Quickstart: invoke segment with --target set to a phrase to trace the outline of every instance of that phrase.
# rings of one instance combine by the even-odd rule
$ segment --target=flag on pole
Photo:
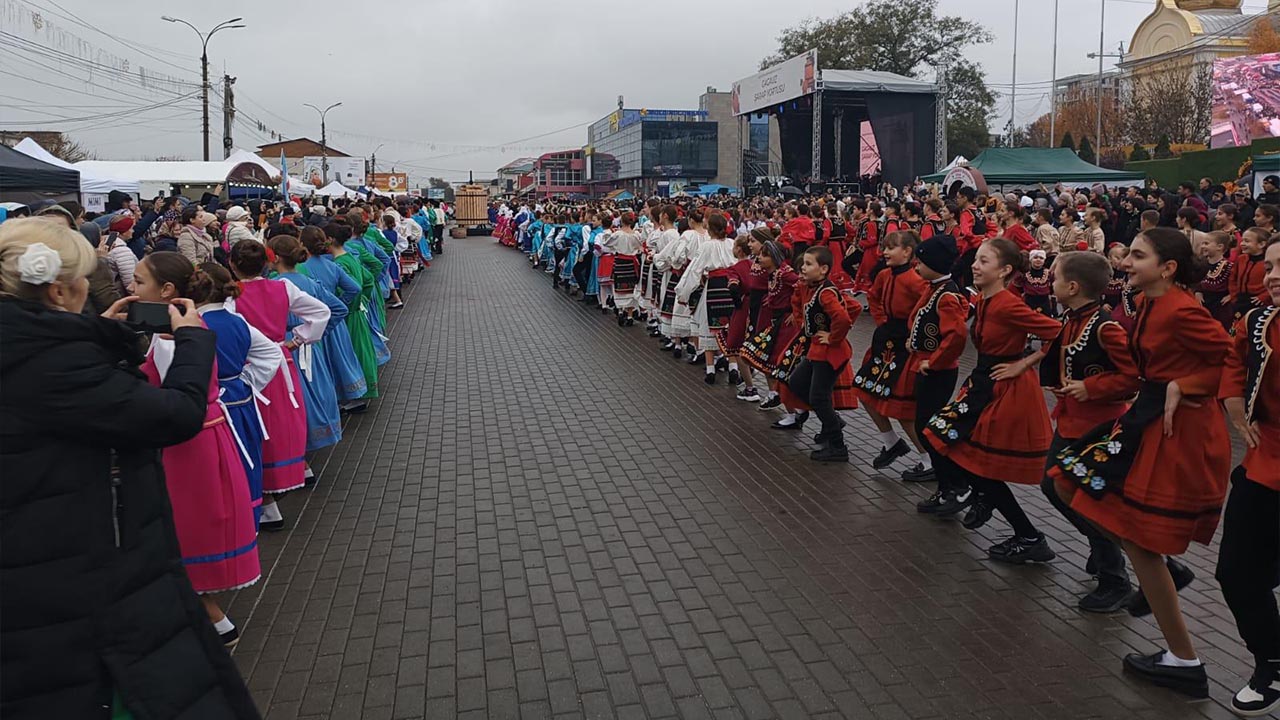
[[[281,196],[287,200],[289,196],[288,189],[288,178],[287,165],[284,151],[282,148],[280,157],[281,181]]]

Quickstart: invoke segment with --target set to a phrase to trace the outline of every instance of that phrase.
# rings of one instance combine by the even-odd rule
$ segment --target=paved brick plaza
[[[404,310],[389,312],[393,352],[374,411],[346,422],[344,442],[315,460],[321,483],[282,501],[291,530],[262,537],[263,581],[235,596],[228,610],[245,635],[234,656],[267,718],[1011,718],[1228,718],[1224,704],[1252,670],[1211,573],[1216,550],[1196,547],[1188,557],[1199,579],[1181,595],[1191,628],[1211,674],[1213,701],[1195,704],[1120,676],[1122,654],[1154,651],[1160,635],[1151,618],[1085,616],[1073,607],[1089,581],[1082,568],[1085,545],[1030,487],[1016,490],[1031,516],[1047,531],[1060,559],[1046,567],[1013,568],[992,564],[984,552],[1007,528],[999,518],[977,533],[917,515],[913,506],[927,491],[870,469],[872,428],[863,413],[846,413],[852,462],[835,467],[811,464],[803,439],[769,430],[766,415],[733,398],[727,385],[704,386],[701,372],[657,352],[641,326],[626,329],[558,292],[518,254],[487,239],[452,240],[427,275],[410,285]],[[858,358],[870,339],[870,317],[863,317],[852,337]]]

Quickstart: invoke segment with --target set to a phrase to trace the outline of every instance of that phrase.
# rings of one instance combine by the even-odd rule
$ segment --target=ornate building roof
[[[1241,8],[1242,0],[1154,0],[1154,10],[1139,25],[1135,31],[1121,67],[1128,70],[1160,63],[1174,58],[1200,55],[1223,56],[1238,55],[1244,50],[1253,20],[1261,15],[1245,15]]]

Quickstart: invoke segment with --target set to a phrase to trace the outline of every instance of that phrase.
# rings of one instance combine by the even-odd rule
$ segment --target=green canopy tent
[[[1145,180],[1144,173],[1107,169],[1093,165],[1081,159],[1070,148],[988,148],[968,162],[967,167],[980,172],[989,188],[1022,187],[1035,186],[1042,183],[1048,186],[1061,182],[1072,187],[1089,186],[1099,182],[1109,186],[1140,186]],[[926,183],[942,182],[949,172],[940,172],[921,178]]]

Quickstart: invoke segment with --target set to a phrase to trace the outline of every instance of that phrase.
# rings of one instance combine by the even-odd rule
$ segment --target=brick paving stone
[[[916,515],[913,505],[929,490],[896,481],[903,464],[875,472],[868,464],[879,448],[865,414],[845,412],[853,462],[841,466],[811,464],[805,438],[768,431],[766,415],[734,399],[727,385],[704,386],[701,373],[658,353],[641,328],[619,329],[610,318],[557,292],[517,254],[482,238],[452,241],[432,268],[406,288],[406,308],[388,313],[393,361],[382,370],[383,396],[367,414],[344,419],[344,442],[311,458],[320,484],[281,500],[290,528],[261,538],[262,581],[229,597],[227,607],[244,635],[233,656],[268,718],[784,718],[1218,718],[1251,668],[1212,575],[1217,547],[1194,547],[1185,558],[1199,576],[1181,597],[1190,627],[1210,668],[1212,702],[1195,704],[1124,678],[1118,659],[1128,651],[1150,651],[1160,636],[1151,618],[1083,616],[1073,605],[1090,583],[1082,568],[1088,547],[1033,488],[1015,488],[1029,515],[1046,531],[1060,558],[1049,567],[1009,568],[987,562],[984,550],[1006,531],[999,519],[976,533]],[[867,316],[851,332],[856,352],[866,348],[873,328]]]

